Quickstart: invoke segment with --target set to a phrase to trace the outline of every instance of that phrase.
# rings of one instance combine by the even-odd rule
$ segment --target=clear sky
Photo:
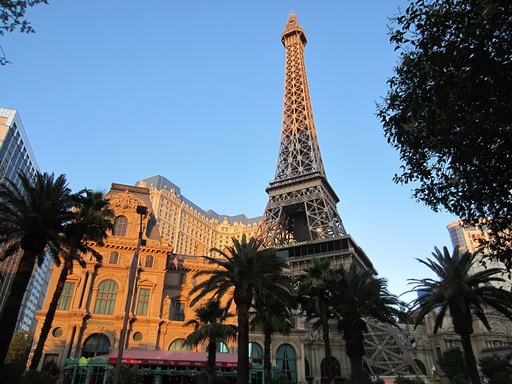
[[[376,104],[386,94],[386,83],[398,58],[388,39],[388,19],[405,3],[401,0],[332,1],[266,0],[255,1],[157,0],[140,1],[126,0],[50,0],[50,5],[38,5],[27,14],[37,33],[29,35],[14,33],[0,38],[0,43],[12,64],[0,68],[0,106],[18,110],[41,170],[66,175],[74,192],[84,187],[107,191],[112,182],[132,185],[141,179],[161,174],[179,186],[183,195],[202,208],[228,215],[245,214],[250,217],[261,216],[268,200],[265,190],[276,169],[282,114],[285,52],[280,37],[292,8],[308,37],[305,58],[316,126],[328,179],[340,198],[338,209],[347,231],[371,258],[380,276],[388,279],[390,290],[398,295],[408,289],[407,279],[430,276],[415,259],[429,257],[435,246],[451,246],[446,226],[456,218],[446,213],[436,213],[411,198],[411,186],[395,185],[392,180],[400,165],[397,152],[388,145],[376,114]]]

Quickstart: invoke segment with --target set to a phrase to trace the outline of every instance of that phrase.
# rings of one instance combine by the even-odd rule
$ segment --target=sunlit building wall
[[[469,226],[461,225],[459,220],[448,225],[448,229],[453,247],[458,247],[461,253],[467,251],[474,253],[478,251],[478,238],[482,237],[487,237],[487,233],[473,226]],[[478,262],[473,265],[471,273],[475,273],[484,269],[485,268],[505,268],[502,263],[485,259],[485,264],[480,263]],[[503,283],[498,284],[503,287],[511,290],[512,285],[510,280],[506,274],[502,275],[506,281]]]
[[[203,210],[182,195],[179,187],[164,177],[159,175],[139,181],[137,185],[141,187],[146,187],[150,189],[150,196],[162,237],[166,243],[172,246],[176,253],[191,255],[212,255],[211,248],[223,249],[227,246],[232,245],[232,237],[240,239],[244,233],[248,238],[256,235],[257,228],[261,217],[249,218],[242,214],[234,216],[222,215],[210,210]]]

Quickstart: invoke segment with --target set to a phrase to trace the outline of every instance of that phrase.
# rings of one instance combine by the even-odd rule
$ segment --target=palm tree
[[[228,309],[233,301],[236,307],[238,323],[238,369],[237,384],[244,384],[248,382],[249,376],[249,358],[248,354],[249,334],[249,313],[254,297],[263,291],[272,291],[279,290],[282,286],[287,284],[287,280],[282,278],[282,271],[286,264],[284,260],[277,257],[275,251],[270,249],[262,249],[262,239],[250,238],[248,242],[244,234],[241,240],[233,238],[233,245],[226,248],[226,251],[215,248],[211,250],[220,254],[221,258],[209,257],[205,256],[205,261],[215,267],[214,269],[198,271],[193,278],[208,277],[191,290],[192,299],[191,306],[206,296],[210,295],[217,300],[221,300],[227,293],[229,297],[227,304]]]
[[[11,290],[0,319],[0,370],[2,369],[6,355],[15,327],[20,306],[34,267],[36,262],[40,265],[44,259],[45,250],[50,254],[56,264],[61,264],[58,255],[61,248],[62,234],[65,227],[73,217],[72,208],[71,191],[67,185],[66,177],[62,175],[55,178],[53,174],[41,173],[36,174],[33,181],[26,176],[19,173],[20,188],[12,180],[5,179],[0,185],[0,242],[5,248],[1,259],[15,255],[18,251],[22,252],[18,267],[12,283]]]
[[[400,308],[405,304],[387,290],[387,280],[375,277],[371,271],[364,269],[353,261],[348,268],[341,266],[334,271],[334,278],[328,281],[328,290],[332,293],[333,312],[338,321],[338,330],[342,332],[346,347],[347,354],[351,362],[351,382],[355,384],[362,384],[366,381],[363,370],[362,359],[365,353],[364,344],[364,333],[368,330],[365,319],[372,319],[383,324],[397,325],[397,320],[405,317]]]
[[[474,264],[478,262],[476,254],[468,252],[460,253],[457,247],[450,253],[447,247],[443,247],[443,253],[435,246],[435,252],[432,252],[433,259],[417,260],[426,266],[437,275],[437,279],[428,278],[420,279],[410,279],[410,284],[414,285],[411,291],[421,292],[420,296],[411,303],[412,307],[410,311],[415,317],[415,327],[429,314],[436,310],[434,329],[434,335],[442,325],[448,310],[453,322],[454,330],[460,337],[472,384],[479,384],[480,382],[476,360],[473,351],[470,336],[473,332],[473,314],[490,330],[490,326],[485,313],[485,307],[493,308],[512,321],[510,307],[512,300],[512,293],[504,289],[498,288],[492,283],[500,283],[505,281],[499,276],[504,271],[499,268],[490,268],[475,272],[471,271]]]
[[[298,278],[298,289],[299,297],[305,297],[309,299],[314,306],[316,315],[319,317],[318,321],[314,326],[322,325],[325,358],[327,363],[327,370],[331,383],[334,379],[335,373],[334,361],[333,363],[329,334],[329,320],[331,317],[329,294],[327,290],[327,284],[333,277],[332,270],[328,259],[322,259],[312,258],[310,266],[305,268],[303,272]]]
[[[291,285],[290,289],[284,292],[268,292],[261,296],[257,297],[254,302],[254,312],[250,322],[251,330],[262,329],[264,336],[264,358],[263,362],[264,370],[264,383],[271,383],[271,343],[273,334],[278,333],[288,335],[293,325],[293,316],[291,312],[291,306],[293,302],[293,297],[291,293]]]
[[[31,370],[36,370],[39,364],[48,335],[50,331],[60,298],[62,294],[67,277],[72,271],[74,262],[76,262],[82,267],[86,266],[83,255],[90,253],[100,264],[102,260],[102,255],[90,246],[93,244],[99,246],[103,246],[103,240],[107,238],[107,232],[113,228],[112,220],[114,217],[114,211],[108,207],[109,202],[101,191],[93,191],[85,189],[72,196],[75,205],[73,210],[74,214],[72,221],[68,224],[64,230],[63,249],[59,255],[63,262],[56,288],[50,302],[34,353],[29,368]]]
[[[195,331],[188,335],[184,343],[193,347],[197,347],[207,341],[207,364],[208,384],[213,384],[215,380],[215,372],[216,358],[217,342],[222,341],[236,340],[237,332],[237,328],[235,325],[225,324],[226,320],[235,316],[227,312],[226,308],[222,308],[218,300],[209,300],[207,303],[195,310],[196,317],[186,322],[183,326],[194,326]]]

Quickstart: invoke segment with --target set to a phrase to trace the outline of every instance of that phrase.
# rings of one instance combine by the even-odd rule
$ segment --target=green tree
[[[332,356],[330,341],[329,319],[331,318],[330,301],[330,296],[328,292],[327,285],[333,278],[333,272],[330,266],[329,260],[313,258],[310,266],[305,268],[303,273],[298,278],[298,293],[299,297],[309,298],[310,304],[314,305],[314,312],[318,317],[318,322],[313,326],[322,325],[325,358],[327,363],[327,370],[331,383],[334,379],[335,373],[335,368]]]
[[[26,331],[16,331],[13,336],[6,356],[4,368],[0,374],[4,383],[16,383],[25,370],[26,364],[30,351],[33,339],[33,333]]]
[[[40,265],[44,259],[45,249],[50,255],[56,264],[60,266],[59,252],[61,248],[63,230],[73,216],[71,210],[73,206],[70,189],[68,188],[65,176],[61,175],[55,178],[53,174],[37,173],[33,182],[26,176],[20,173],[21,188],[17,187],[15,183],[7,179],[0,183],[0,242],[5,248],[1,258],[11,257],[18,252],[22,252],[16,273],[13,279],[10,293],[0,318],[0,371],[3,366],[8,348],[16,325],[19,309],[34,267],[36,262]]]
[[[62,260],[62,266],[57,284],[45,317],[34,353],[31,360],[30,369],[35,371],[38,367],[42,356],[45,343],[49,334],[58,305],[67,277],[72,271],[74,261],[84,268],[86,264],[83,258],[86,254],[91,254],[100,264],[103,256],[90,245],[102,246],[109,230],[113,230],[114,211],[108,207],[109,202],[101,191],[93,191],[85,189],[71,196],[74,203],[72,220],[65,228],[63,232],[63,246],[59,256]]]
[[[512,355],[510,353],[504,356],[495,355],[483,357],[480,360],[480,366],[481,370],[485,377],[489,378],[488,384],[507,384],[512,382]]]
[[[465,364],[465,360],[463,352],[458,348],[450,348],[443,352],[442,356],[439,360],[439,365],[443,372],[445,376],[449,379],[450,383],[466,384],[470,382],[467,365]]]
[[[332,296],[333,312],[338,319],[338,329],[343,335],[346,346],[347,354],[351,362],[351,380],[353,384],[365,384],[362,358],[365,354],[364,343],[364,332],[368,331],[365,319],[373,319],[384,324],[397,325],[398,320],[405,317],[400,307],[404,305],[397,297],[389,292],[387,288],[387,280],[375,277],[371,271],[362,268],[353,261],[348,268],[341,266],[334,271],[334,278],[329,280],[327,286]]]
[[[388,141],[400,154],[401,173],[394,176],[395,183],[414,184],[413,197],[425,203],[435,211],[444,209],[470,224],[479,225],[483,223],[492,235],[489,242],[482,241],[482,246],[488,246],[494,251],[494,256],[507,263],[508,268],[512,267],[511,233],[507,230],[512,227],[512,117],[512,61],[509,56],[512,49],[512,8],[509,2],[497,0],[409,0],[408,7],[391,20],[390,40],[399,54],[399,62],[388,82],[388,91],[377,112]]]
[[[278,290],[287,281],[283,279],[282,270],[287,266],[284,260],[276,256],[275,250],[262,248],[262,240],[254,238],[247,239],[244,234],[241,240],[233,238],[233,245],[228,247],[226,252],[217,248],[211,249],[222,257],[205,257],[206,262],[212,265],[213,269],[198,271],[193,278],[207,277],[191,290],[191,306],[206,296],[210,295],[218,301],[228,294],[228,308],[233,301],[236,307],[238,324],[238,367],[237,384],[244,384],[248,382],[249,376],[249,356],[248,352],[249,336],[249,311],[252,305],[254,297],[261,291],[271,291]]]
[[[434,335],[441,326],[448,311],[452,319],[454,330],[460,337],[472,384],[481,384],[470,336],[473,332],[473,316],[476,316],[489,331],[490,326],[486,316],[486,307],[493,308],[508,318],[512,319],[510,308],[512,301],[512,292],[498,288],[493,283],[501,283],[505,280],[499,276],[504,271],[499,268],[488,268],[478,272],[472,273],[472,266],[478,262],[475,254],[468,252],[460,253],[456,247],[451,255],[448,248],[444,247],[442,252],[436,247],[432,253],[433,259],[417,260],[436,274],[438,278],[410,279],[410,284],[414,285],[412,291],[422,292],[417,299],[413,300],[411,312],[415,318],[414,322],[415,327],[429,314],[435,311]]]
[[[47,4],[47,0],[0,0],[0,36],[2,36],[6,33],[12,32],[18,29],[23,33],[32,33],[36,31],[25,17],[26,10],[30,7],[42,3]],[[6,58],[0,45],[0,50],[2,54],[0,57],[0,66],[9,63]]]
[[[137,365],[132,365],[122,364],[120,368],[119,384],[138,384],[140,376]],[[112,384],[114,381],[114,370],[111,370],[105,381],[106,384]]]
[[[271,362],[271,346],[272,336],[277,333],[288,335],[293,326],[293,316],[291,312],[291,306],[295,301],[292,292],[291,284],[282,292],[262,292],[263,294],[255,298],[254,305],[254,311],[250,322],[251,330],[260,329],[264,335],[264,352],[263,357],[264,375],[265,377],[264,382],[268,383],[272,381]]]
[[[25,372],[24,373],[16,384],[53,384],[55,383],[50,373],[45,371],[34,371],[30,370]],[[10,384],[14,384],[16,383],[8,383]]]
[[[232,340],[236,340],[237,332],[237,326],[230,324],[225,324],[226,321],[235,315],[229,313],[226,308],[222,308],[218,300],[210,300],[195,310],[196,317],[186,322],[183,326],[193,326],[194,330],[185,340],[184,344],[196,347],[207,342],[207,384],[213,384],[215,381],[216,355],[217,347],[217,343]]]

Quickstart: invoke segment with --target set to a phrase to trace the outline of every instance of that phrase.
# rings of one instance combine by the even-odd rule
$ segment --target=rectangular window
[[[173,306],[173,316],[172,320],[179,321],[184,321],[185,319],[185,312],[184,314],[185,308],[185,303],[178,301],[174,301]]]
[[[111,252],[109,260],[109,264],[116,264],[118,263],[119,253],[117,252]]]
[[[435,347],[436,355],[438,360],[442,359],[442,355],[441,348],[439,347]]]
[[[60,298],[59,301],[57,309],[60,310],[69,310],[72,298],[73,292],[75,287],[75,283],[73,282],[65,282],[63,290]]]
[[[187,278],[186,274],[180,274],[180,285],[182,285],[186,284],[186,276]]]
[[[148,313],[148,309],[150,293],[150,289],[141,288],[139,291],[138,300],[137,310],[136,314],[142,316],[146,316]]]
[[[146,255],[145,263],[145,267],[150,268],[152,268],[153,267],[154,257],[150,255],[148,255],[147,257]]]

